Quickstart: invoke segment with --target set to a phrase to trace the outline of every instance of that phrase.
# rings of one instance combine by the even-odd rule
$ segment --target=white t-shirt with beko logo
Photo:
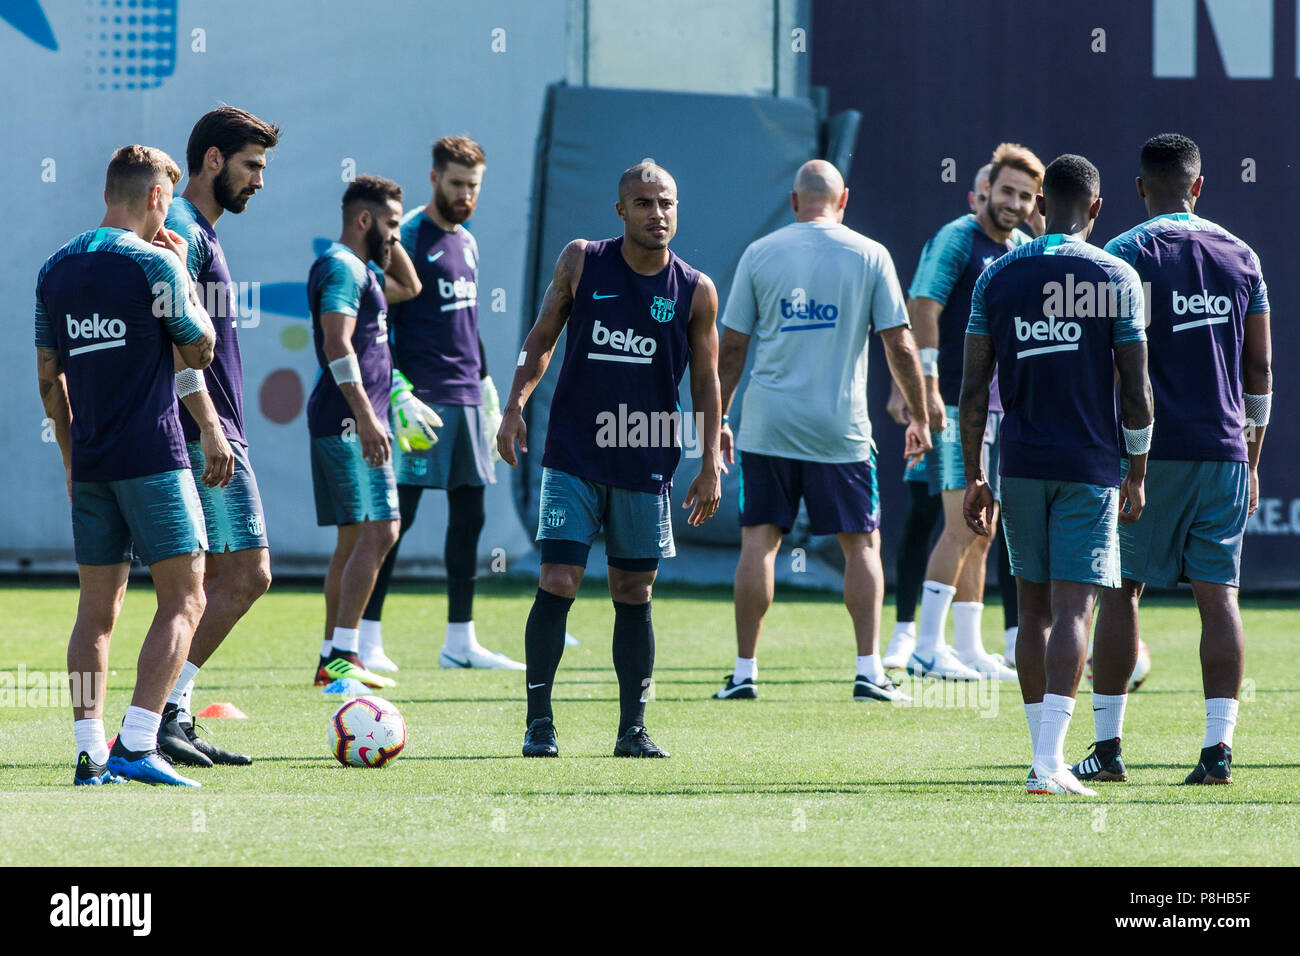
[[[742,451],[824,463],[846,463],[867,460],[872,454],[871,426],[867,411],[868,332],[909,325],[903,293],[890,255],[883,245],[841,224],[796,221],[750,244],[739,261],[723,317],[724,326],[751,336],[752,371],[744,393],[736,445]]]

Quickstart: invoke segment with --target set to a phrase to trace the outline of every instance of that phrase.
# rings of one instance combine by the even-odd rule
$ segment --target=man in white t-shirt
[[[735,669],[715,699],[756,698],[756,651],[763,618],[773,599],[775,557],[804,500],[813,534],[836,534],[845,557],[844,595],[857,640],[856,700],[907,699],[885,675],[877,649],[884,585],[879,542],[879,497],[867,401],[868,331],[874,327],[884,343],[891,371],[904,393],[911,416],[904,456],[917,460],[931,445],[920,364],[893,262],[885,247],[841,224],[849,193],[840,174],[828,161],[811,160],[799,169],[790,198],[796,221],[752,243],[741,257],[726,307],[719,363],[723,412],[729,411],[753,340],[756,354],[742,409],[739,436],[733,441],[728,414],[723,415],[722,448],[729,464],[739,459],[742,549],[734,580],[738,652]]]

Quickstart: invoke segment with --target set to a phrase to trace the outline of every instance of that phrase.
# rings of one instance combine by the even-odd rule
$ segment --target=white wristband
[[[919,352],[923,375],[927,377],[937,377],[938,373],[938,366],[937,366],[939,350],[936,348],[921,348]]]
[[[350,353],[345,356],[330,362],[329,367],[336,383],[340,385],[350,382],[359,384],[362,380],[359,364],[355,353]]]
[[[1260,395],[1244,394],[1247,422],[1259,427],[1268,426],[1271,413],[1271,393]]]
[[[1122,426],[1127,452],[1131,455],[1140,455],[1149,453],[1151,445],[1153,422],[1143,428],[1137,429],[1131,429],[1126,426]]]
[[[175,384],[177,397],[182,399],[191,394],[207,390],[205,377],[202,371],[190,368],[185,368],[175,373]]]

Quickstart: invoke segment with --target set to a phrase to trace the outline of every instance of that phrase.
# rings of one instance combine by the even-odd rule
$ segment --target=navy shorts
[[[748,452],[738,452],[740,525],[744,527],[768,524],[779,526],[784,534],[789,532],[797,516],[801,497],[807,507],[811,534],[868,533],[878,530],[880,519],[879,497],[873,449],[870,459],[848,463],[820,463]]]
[[[256,478],[251,468],[246,447],[236,442],[230,442],[235,459],[234,474],[226,487],[207,487],[202,483],[205,461],[200,441],[187,443],[192,473],[203,509],[210,552],[221,553],[268,547],[263,510]]]

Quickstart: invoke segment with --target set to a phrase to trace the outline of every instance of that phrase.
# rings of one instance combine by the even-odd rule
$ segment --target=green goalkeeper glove
[[[502,422],[498,393],[491,376],[485,376],[481,381],[481,406],[484,434],[484,438],[490,450],[490,461],[494,465],[502,459],[497,445],[496,436]]]
[[[400,371],[394,369],[390,394],[390,416],[396,440],[402,449],[407,452],[430,449],[438,440],[435,430],[444,423],[432,409],[415,397],[412,385]]]

